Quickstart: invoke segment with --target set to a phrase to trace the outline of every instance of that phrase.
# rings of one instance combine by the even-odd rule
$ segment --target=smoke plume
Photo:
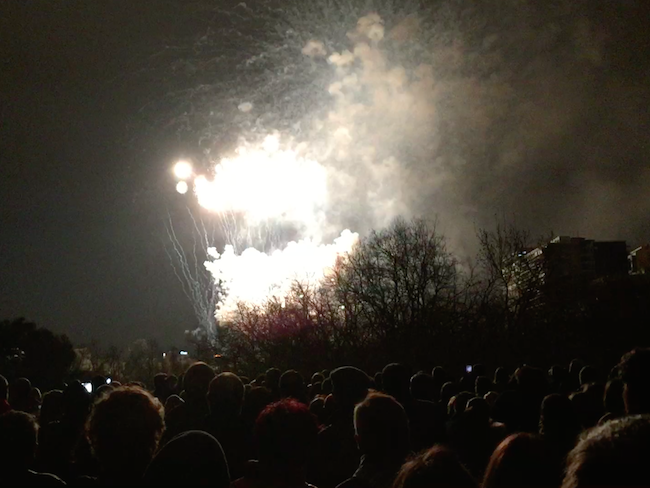
[[[490,5],[447,0],[429,2],[380,0],[350,3],[325,0],[280,2],[265,1],[218,6],[202,4],[201,16],[210,10],[213,25],[198,39],[184,66],[195,81],[197,71],[206,82],[192,92],[192,107],[204,107],[183,118],[207,161],[213,162],[243,142],[254,145],[276,130],[289,148],[306,143],[305,155],[327,168],[328,200],[324,230],[329,240],[346,227],[363,233],[383,225],[396,215],[439,217],[440,226],[457,250],[471,252],[475,227],[492,225],[495,215],[507,217],[539,234],[551,231],[601,238],[623,238],[635,243],[650,239],[650,200],[646,195],[650,176],[646,135],[650,122],[647,54],[650,36],[641,19],[647,18],[648,8],[641,2],[507,0]]]

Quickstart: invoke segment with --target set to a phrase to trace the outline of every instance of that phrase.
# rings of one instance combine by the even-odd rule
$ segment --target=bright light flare
[[[268,219],[278,219],[297,222],[313,222],[317,213],[324,208],[327,200],[327,170],[317,162],[301,156],[297,151],[281,149],[278,136],[268,136],[260,148],[239,147],[236,157],[223,159],[214,167],[214,176],[211,180],[201,175],[194,180],[194,187],[200,205],[207,209],[218,213],[231,211],[245,214],[248,220],[253,223]]]
[[[191,178],[193,174],[193,170],[192,166],[189,162],[185,161],[178,161],[174,166],[173,170],[176,177],[181,180],[187,180]]]
[[[296,281],[310,288],[318,287],[330,274],[338,259],[346,257],[358,240],[358,234],[346,230],[331,244],[319,244],[310,239],[291,242],[282,250],[277,250],[269,255],[249,247],[240,255],[236,255],[232,246],[227,246],[221,255],[213,248],[208,251],[213,260],[205,263],[206,268],[211,272],[216,281],[221,282],[224,288],[224,295],[217,313],[217,319],[227,322],[236,312],[238,303],[243,303],[250,306],[262,306],[269,300],[276,299],[282,302]]]
[[[188,183],[184,181],[181,181],[177,183],[176,187],[176,191],[180,194],[185,194],[188,192],[189,188]]]

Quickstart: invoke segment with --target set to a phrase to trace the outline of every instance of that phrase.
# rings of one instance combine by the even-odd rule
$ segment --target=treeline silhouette
[[[351,364],[371,372],[392,361],[430,370],[438,364],[454,371],[465,366],[464,361],[513,368],[525,363],[547,367],[579,357],[604,369],[633,346],[650,342],[650,276],[621,273],[590,280],[570,280],[571,287],[548,284],[543,261],[529,259],[522,250],[529,249],[533,240],[528,233],[507,222],[498,222],[492,230],[478,230],[479,252],[472,261],[462,261],[449,250],[445,239],[434,225],[426,221],[397,219],[388,227],[363,238],[348,259],[341,259],[320,286],[296,282],[287,296],[256,307],[241,302],[227,321],[217,325],[217,342],[210,342],[200,330],[188,335],[192,357],[223,369],[230,369],[253,377],[272,363],[282,369],[296,369],[305,375],[338,364]],[[135,381],[146,381],[159,371],[180,375],[186,365],[175,348],[164,349],[153,340],[141,339],[124,348],[96,342],[73,351],[70,341],[22,319],[0,322],[0,365],[11,380],[24,375],[45,389],[61,386],[64,380],[94,373]]]
[[[377,370],[388,360],[430,368],[438,364],[451,368],[461,368],[466,357],[490,366],[506,365],[567,363],[574,357],[582,357],[602,367],[612,364],[622,352],[650,339],[650,280],[648,276],[631,276],[624,272],[591,280],[571,279],[571,286],[557,286],[547,278],[550,272],[543,260],[531,260],[523,251],[534,243],[528,233],[509,223],[499,222],[492,230],[478,230],[479,252],[472,261],[462,260],[453,254],[436,226],[423,220],[398,219],[388,227],[363,238],[348,259],[341,260],[319,288],[296,282],[289,295],[261,306],[240,305],[227,322],[218,326],[218,345],[216,349],[197,338],[196,343],[206,361],[216,352],[235,370],[253,374],[268,364],[310,372],[333,364],[352,363],[364,369]],[[543,245],[549,239],[539,239],[537,244]]]

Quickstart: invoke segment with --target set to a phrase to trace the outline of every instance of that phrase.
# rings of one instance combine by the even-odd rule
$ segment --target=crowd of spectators
[[[123,384],[97,376],[91,389],[74,380],[63,389],[42,393],[23,377],[10,383],[0,375],[0,478],[2,486],[211,486],[217,488],[308,488],[433,488],[437,487],[498,488],[529,486],[573,488],[597,486],[650,486],[650,406],[650,349],[636,349],[625,354],[607,375],[575,359],[567,368],[558,364],[547,371],[524,365],[511,372],[499,367],[492,373],[478,363],[457,378],[440,367],[414,374],[403,364],[391,363],[372,376],[350,365],[314,373],[307,381],[298,371],[270,369],[253,380],[228,372],[218,373],[204,362],[193,363],[180,378],[162,373],[155,376],[153,392],[136,383]]]

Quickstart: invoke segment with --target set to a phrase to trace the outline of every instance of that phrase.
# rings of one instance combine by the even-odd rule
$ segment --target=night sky
[[[94,340],[125,344],[142,337],[156,337],[164,346],[182,341],[184,328],[194,328],[194,317],[170,268],[161,239],[164,231],[165,199],[170,197],[171,182],[166,180],[170,156],[162,139],[160,155],[129,144],[127,121],[132,120],[134,108],[146,98],[147,86],[134,86],[121,82],[121,75],[183,28],[173,4],[158,1],[66,2],[22,1],[2,2],[0,37],[2,68],[0,95],[0,159],[3,170],[0,191],[2,198],[0,252],[0,311],[3,318],[23,316],[58,332],[65,332],[77,343]]]
[[[2,172],[0,183],[0,319],[22,316],[52,330],[68,334],[78,345],[96,340],[106,344],[126,345],[139,338],[156,338],[163,347],[183,344],[183,330],[196,327],[195,317],[170,266],[164,247],[166,212],[178,212],[180,204],[169,169],[185,148],[167,132],[148,127],[139,120],[140,108],[168,90],[154,78],[136,75],[166,44],[195,36],[203,27],[186,11],[187,2],[162,0],[56,1],[11,0],[0,2],[0,161]],[[498,175],[498,165],[461,171],[454,191],[473,213],[466,227],[484,223],[503,209],[519,209],[541,234],[551,228],[557,233],[590,233],[588,237],[628,239],[631,245],[650,241],[649,162],[647,140],[650,129],[648,2],[594,2],[607,8],[592,12],[591,40],[599,38],[598,60],[591,69],[580,71],[565,60],[552,69],[553,57],[512,55],[513,90],[539,104],[538,123],[547,125],[538,139],[530,162]],[[555,112],[568,111],[562,134],[554,134]],[[517,121],[502,124],[503,132],[517,135]],[[536,67],[549,77],[525,78],[525,68],[534,74]],[[497,111],[485,112],[487,121],[499,120]],[[592,2],[579,2],[588,10]]]

